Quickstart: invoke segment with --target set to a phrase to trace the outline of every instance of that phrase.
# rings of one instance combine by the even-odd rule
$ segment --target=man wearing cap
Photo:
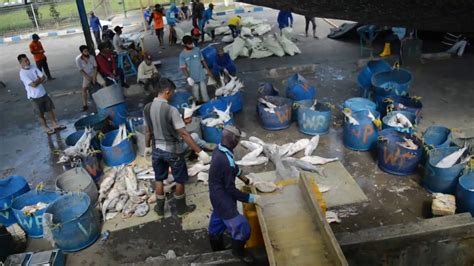
[[[93,85],[98,84],[103,87],[105,85],[105,81],[101,75],[97,75],[97,65],[96,61],[94,57],[90,55],[87,45],[81,45],[79,48],[80,54],[76,58],[75,62],[80,72],[83,77],[82,87],[83,95],[83,111],[88,111],[88,92],[89,88],[93,83]]]
[[[160,218],[164,216],[164,212],[165,196],[163,186],[163,181],[167,179],[169,167],[176,183],[176,190],[174,196],[174,205],[177,211],[178,216],[180,217],[195,210],[196,205],[186,205],[185,190],[184,184],[188,181],[188,175],[187,168],[184,156],[184,148],[183,141],[196,153],[201,161],[206,164],[210,162],[210,158],[208,154],[199,147],[193,140],[190,134],[186,131],[184,122],[176,108],[167,103],[172,97],[176,88],[175,84],[171,80],[164,78],[153,80],[153,87],[157,92],[157,97],[150,103],[146,105],[144,109],[145,127],[145,145],[146,143],[145,155],[152,153],[152,163],[155,174],[155,188],[157,203],[154,209]]]
[[[259,195],[240,192],[235,186],[235,182],[236,176],[248,185],[253,181],[248,177],[243,176],[242,172],[235,163],[233,149],[238,145],[240,138],[246,135],[236,127],[227,124],[222,132],[221,142],[212,154],[212,159],[209,171],[209,189],[210,199],[213,209],[208,228],[211,246],[214,251],[224,250],[223,232],[228,229],[232,239],[232,254],[246,263],[251,263],[254,261],[252,254],[248,253],[244,248],[246,242],[250,236],[250,226],[247,220],[237,211],[237,201],[248,203],[253,203],[262,206],[262,201]]]
[[[149,21],[150,24],[152,19],[154,22],[154,26],[156,35],[157,35],[160,46],[161,47],[163,46],[164,26],[164,22],[163,18],[165,15],[164,11],[160,4],[155,4],[155,9]]]
[[[102,76],[106,82],[106,85],[109,86],[120,80],[122,87],[129,88],[129,84],[125,83],[125,78],[124,73],[122,69],[117,67],[116,61],[108,44],[106,43],[99,43],[99,53],[96,57],[98,67],[98,71]]]
[[[41,43],[39,40],[40,38],[37,34],[33,34],[32,37],[32,41],[29,46],[30,52],[32,53],[38,69],[44,72],[49,80],[53,80],[56,79],[51,76],[46,56],[44,54],[45,52]]]
[[[155,78],[159,78],[160,76],[158,71],[155,66],[152,62],[152,56],[149,54],[145,54],[144,59],[140,64],[138,67],[137,79],[137,83],[142,84],[144,85],[144,89],[148,91],[150,86],[152,85],[152,80]]]
[[[101,37],[100,31],[102,26],[101,25],[99,18],[96,16],[95,15],[93,11],[91,11],[90,14],[90,28],[91,28],[95,38],[97,47],[101,42]]]
[[[36,67],[31,65],[28,57],[24,54],[19,54],[17,59],[21,67],[19,74],[20,78],[24,85],[27,93],[27,97],[32,103],[35,109],[39,116],[39,120],[45,132],[49,135],[53,134],[58,131],[67,128],[63,125],[58,125],[54,111],[54,105],[51,99],[48,95],[45,89],[42,84],[45,80],[44,74]],[[53,128],[50,128],[47,123],[44,114],[47,112],[52,123]]]
[[[124,47],[122,40],[120,36],[122,33],[122,31],[123,27],[117,26],[115,26],[114,29],[115,35],[114,35],[112,43],[113,43],[114,49],[116,53],[126,53],[128,48]]]

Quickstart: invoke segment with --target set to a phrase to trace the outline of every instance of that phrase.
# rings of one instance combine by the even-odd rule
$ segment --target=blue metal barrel
[[[398,113],[402,114],[411,122],[414,127],[416,127],[416,123],[417,119],[416,120],[416,115],[413,113],[405,111],[393,111],[389,113],[382,119],[383,124],[382,128],[384,129],[388,128],[392,128],[398,131],[400,131],[406,133],[413,133],[413,130],[415,129],[410,129],[397,127],[393,127],[389,125],[388,126],[388,121],[394,116]]]
[[[192,94],[189,92],[185,90],[176,90],[171,99],[169,103],[171,105],[175,107],[179,110],[183,109],[184,108],[189,108],[192,104],[194,98]]]
[[[222,96],[218,98],[229,104],[232,103],[231,110],[232,113],[236,113],[241,111],[243,108],[243,106],[244,102],[242,93],[239,90],[236,94],[229,96]]]
[[[274,109],[275,113],[268,112],[263,109],[267,107],[258,101],[257,108],[258,112],[263,128],[269,130],[279,130],[288,128],[291,124],[292,110],[293,101],[290,99],[277,96],[266,96],[265,99],[270,102],[278,106]]]
[[[27,233],[28,237],[35,238],[43,238],[43,231],[42,216],[46,210],[46,208],[39,210],[32,214],[26,215],[22,210],[24,207],[34,205],[41,202],[41,203],[50,204],[55,200],[60,197],[61,194],[56,192],[50,191],[35,190],[31,190],[15,199],[12,204],[12,209],[19,224],[23,229]]]
[[[368,98],[370,97],[370,93],[372,86],[371,80],[373,75],[382,72],[390,71],[391,70],[391,66],[390,65],[387,61],[383,60],[370,60],[364,67],[359,74],[357,79],[359,87],[361,93],[361,97]]]
[[[71,133],[70,136],[69,134],[65,140],[65,144],[69,146],[74,146],[80,138],[84,133],[84,129]],[[97,137],[93,137],[91,141],[91,145],[95,150],[99,150],[100,148],[100,143]]]
[[[426,163],[424,175],[422,182],[423,186],[429,190],[433,192],[438,192],[450,194],[454,194],[458,183],[458,178],[461,174],[467,163],[462,163],[456,164],[449,168],[440,168],[435,166],[442,159],[451,154],[459,149],[458,147],[447,147],[443,148],[434,149],[428,152],[428,159]]]
[[[412,135],[399,132],[394,129],[390,128],[389,129],[385,129],[379,132],[379,137],[377,142],[378,164],[379,168],[384,171],[395,175],[406,176],[414,173],[421,158],[422,154],[422,143]],[[418,147],[417,151],[405,148],[398,144],[402,142],[405,142],[404,137],[412,140]]]
[[[13,212],[11,208],[12,201],[17,197],[29,191],[30,189],[25,177],[20,176],[10,176],[0,180],[0,224],[3,224],[4,226],[8,226],[17,222]]]
[[[107,128],[107,116],[103,114],[98,113],[98,114],[91,115],[84,117],[80,119],[74,123],[74,126],[77,131],[82,130],[86,127],[91,127],[95,129],[93,130],[105,132]]]
[[[460,177],[456,192],[456,199],[458,212],[470,212],[473,217],[474,215],[474,171],[464,175]]]
[[[442,126],[431,126],[426,129],[426,130],[423,135],[423,140],[425,144],[434,148],[449,147],[451,142],[451,131],[449,128]]]
[[[310,85],[302,76],[298,74],[294,74],[288,78],[288,84],[287,89],[286,96],[294,101],[299,101],[303,100],[314,99],[316,96],[316,89],[315,87]]]
[[[136,156],[133,146],[132,142],[128,139],[124,140],[117,145],[116,146],[112,146],[113,141],[116,135],[118,134],[119,130],[114,130],[107,133],[104,138],[101,142],[101,149],[103,158],[105,163],[109,166],[116,166],[129,163],[135,160]]]
[[[93,244],[100,237],[100,221],[98,213],[94,210],[89,197],[86,193],[78,192],[80,193],[68,193],[60,197],[47,207],[46,212],[53,215],[51,230],[53,238],[57,247],[65,252],[73,252],[81,250]]]
[[[347,99],[343,104],[343,108],[347,108],[351,109],[352,112],[356,112],[364,110],[370,110],[373,114],[376,110],[376,104],[372,101],[365,98],[358,97],[354,97],[354,98]]]
[[[415,114],[417,119],[418,124],[422,116],[421,110],[423,106],[421,101],[411,97],[394,95],[390,95],[388,96],[376,96],[376,100],[378,108],[377,109],[381,114],[383,118],[387,114],[389,106],[392,111],[403,111],[410,112]]]
[[[105,115],[110,120],[111,124],[113,127],[117,127],[121,124],[126,123],[127,115],[127,107],[126,103],[121,103],[108,107],[104,109],[98,109],[98,113],[101,114]]]
[[[378,136],[378,130],[377,128],[369,117],[369,110],[363,110],[352,113],[352,116],[358,121],[359,125],[353,125],[346,121],[344,122],[343,135],[343,142],[346,147],[352,150],[361,151],[366,151],[371,149],[375,147]],[[377,118],[379,117],[379,113],[376,111],[371,113]]]
[[[319,135],[328,134],[331,122],[331,117],[332,113],[330,108],[327,104],[323,103],[318,103],[314,111],[310,109],[314,102],[314,100],[304,100],[294,103],[299,106],[297,110],[298,113],[297,118],[299,129],[299,131],[305,134],[312,135]]]
[[[217,49],[214,47],[210,45],[201,50],[201,52],[209,68],[212,69],[213,67],[214,62],[216,61],[217,53]]]
[[[405,69],[395,69],[390,71],[380,72],[372,76],[371,82],[375,89],[375,95],[383,95],[385,92],[385,95],[393,94],[400,95],[407,95],[412,81],[412,76],[411,72]]]
[[[208,127],[202,124],[201,123],[202,136],[203,138],[206,142],[211,143],[219,144],[221,141],[223,127]],[[210,114],[206,116],[201,119],[203,120],[207,118],[217,118],[217,115],[213,114]],[[224,126],[226,125],[230,125],[234,124],[234,121],[232,117]]]
[[[219,110],[224,111],[226,110],[227,106],[227,102],[219,98],[217,99],[213,99],[202,105],[200,107],[198,110],[199,115],[204,117],[213,111],[214,107]]]
[[[82,166],[86,169],[91,176],[95,182],[98,182],[103,173],[102,168],[100,165],[100,161],[102,157],[101,153],[96,153],[95,155],[91,155],[86,157],[87,158],[82,158],[82,163],[81,161]],[[81,130],[71,134],[67,137],[65,141],[66,145],[70,146],[74,146],[83,134],[85,130]],[[93,137],[91,141],[91,145],[94,150],[100,151],[100,142],[97,137]]]
[[[64,192],[83,192],[87,194],[90,198],[93,205],[97,204],[98,196],[98,192],[96,184],[93,181],[91,177],[85,169],[81,167],[77,167],[66,171],[57,177],[55,182],[56,190]]]
[[[258,98],[266,96],[278,96],[279,94],[278,90],[276,90],[272,84],[268,82],[263,82],[259,84],[259,89],[258,87],[257,94]]]

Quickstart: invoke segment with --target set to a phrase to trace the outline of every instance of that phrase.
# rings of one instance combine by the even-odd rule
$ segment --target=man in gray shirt
[[[199,160],[206,164],[210,162],[210,156],[197,145],[185,128],[185,124],[182,119],[178,110],[174,107],[168,104],[176,88],[175,84],[171,80],[164,78],[153,81],[153,87],[157,92],[157,96],[152,103],[147,104],[144,109],[145,127],[145,137],[146,149],[145,154],[152,154],[152,162],[155,175],[155,187],[157,202],[155,210],[160,217],[164,216],[164,210],[165,198],[163,186],[163,182],[168,176],[168,169],[170,168],[176,183],[176,190],[174,196],[177,212],[180,217],[195,210],[196,205],[186,205],[184,184],[188,179],[188,174],[184,154],[185,149],[183,141],[195,152],[198,154]]]

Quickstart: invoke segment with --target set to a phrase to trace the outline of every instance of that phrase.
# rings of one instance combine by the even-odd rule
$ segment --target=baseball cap
[[[123,27],[117,26],[115,26],[114,29],[115,33],[116,32],[120,30],[124,28]]]
[[[39,40],[40,38],[38,34],[32,34],[32,39],[35,40]]]
[[[236,127],[232,125],[226,125],[224,128],[224,130],[226,130],[230,132],[236,136],[239,137],[243,138],[246,137],[246,133],[242,131]]]

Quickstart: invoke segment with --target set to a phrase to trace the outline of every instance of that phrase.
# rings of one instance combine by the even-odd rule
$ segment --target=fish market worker
[[[250,226],[245,217],[240,214],[237,209],[237,201],[248,203],[254,203],[262,206],[262,200],[259,195],[244,193],[238,190],[235,186],[235,178],[237,177],[247,184],[251,184],[252,180],[250,178],[243,176],[241,171],[235,163],[233,150],[238,144],[244,133],[234,126],[228,125],[223,128],[221,142],[212,154],[212,159],[209,171],[209,187],[210,199],[213,209],[208,228],[211,247],[214,251],[224,250],[223,233],[227,229],[232,237],[232,254],[246,263],[252,263],[254,260],[253,255],[244,249],[245,244],[250,236]]]
[[[150,103],[146,105],[144,109],[145,127],[145,143],[146,147],[145,152],[146,155],[152,154],[152,164],[155,174],[155,190],[157,201],[154,211],[161,217],[164,216],[164,211],[165,197],[163,185],[163,181],[168,178],[168,171],[170,167],[176,184],[176,190],[174,196],[175,204],[178,216],[182,216],[195,210],[196,205],[186,205],[185,192],[184,184],[188,181],[188,175],[187,168],[184,156],[184,148],[183,141],[196,153],[201,161],[205,163],[210,163],[210,156],[198,146],[193,140],[190,134],[186,131],[184,123],[178,110],[167,103],[172,97],[176,88],[175,84],[167,78],[153,79],[153,87],[157,92],[157,97]]]

